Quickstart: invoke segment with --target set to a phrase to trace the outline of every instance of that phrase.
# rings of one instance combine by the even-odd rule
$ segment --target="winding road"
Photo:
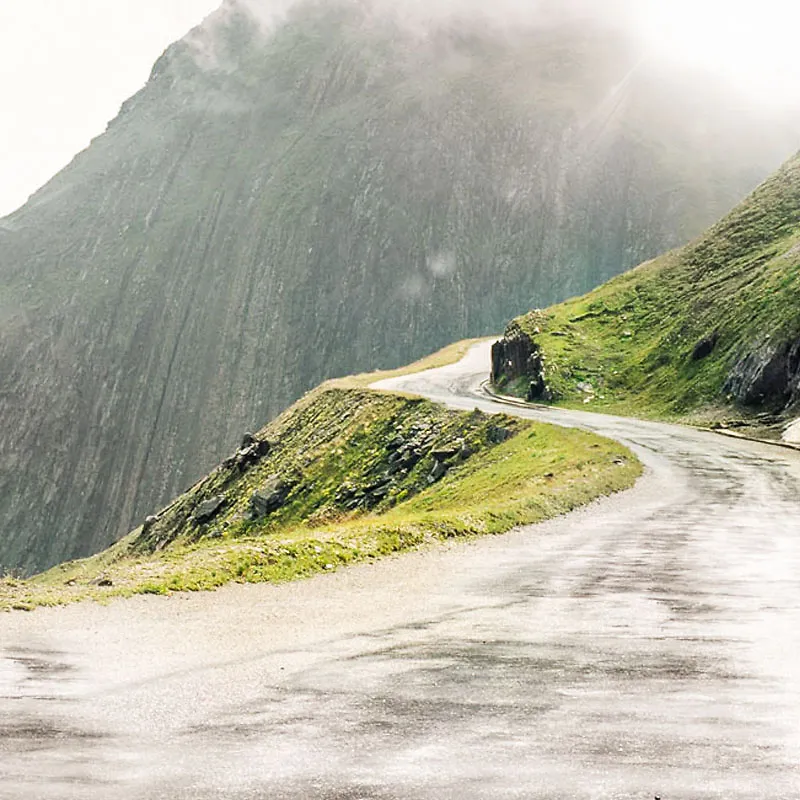
[[[95,798],[392,800],[514,798],[558,800],[623,798],[789,800],[800,796],[800,453],[679,427],[576,412],[501,406],[478,390],[488,365],[487,347],[481,344],[457,365],[380,384],[425,395],[454,407],[498,411],[589,429],[625,442],[648,467],[637,488],[563,518],[498,537],[395,558],[286,586],[237,586],[209,595],[139,598],[107,606],[87,605],[0,616],[0,797],[4,800]]]

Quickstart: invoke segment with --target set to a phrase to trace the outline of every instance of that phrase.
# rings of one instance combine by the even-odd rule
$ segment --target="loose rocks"
[[[254,493],[251,497],[249,502],[252,519],[257,519],[268,515],[278,510],[284,505],[292,487],[289,483],[276,476],[272,476],[267,482],[262,489]]]
[[[192,514],[192,520],[198,524],[203,524],[208,522],[214,518],[225,504],[226,500],[225,495],[219,495],[206,500],[196,507]]]

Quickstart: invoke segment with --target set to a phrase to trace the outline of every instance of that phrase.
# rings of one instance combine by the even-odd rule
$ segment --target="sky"
[[[779,105],[790,103],[796,105],[800,99],[800,60],[797,56],[798,31],[800,27],[800,3],[796,0],[634,0],[638,23],[653,53],[674,61],[701,65],[716,71],[732,80],[755,101]]]
[[[10,213],[90,143],[116,115],[123,101],[143,86],[155,61],[170,43],[180,38],[218,6],[222,0],[1,0],[0,5],[0,216]]]
[[[221,4],[219,0],[8,0],[0,4],[0,216],[10,213],[59,170],[113,119],[123,101],[144,85],[153,64],[163,50]],[[800,2],[789,0],[632,0],[636,25],[654,57],[709,67],[740,85],[756,103],[800,103],[800,58],[796,57],[800,14]],[[580,0],[602,13],[614,0]],[[512,0],[517,10],[536,0]],[[457,7],[468,0],[436,0]],[[485,8],[501,8],[503,3],[492,3]],[[266,4],[279,0],[247,0]]]

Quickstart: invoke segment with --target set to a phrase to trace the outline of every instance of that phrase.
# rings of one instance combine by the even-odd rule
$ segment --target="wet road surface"
[[[391,382],[459,407],[500,410],[596,430],[631,445],[649,469],[636,489],[564,518],[490,539],[393,559],[282,587],[231,587],[213,595],[138,598],[104,607],[89,605],[0,616],[0,798],[239,798],[386,800],[426,798],[682,798],[800,798],[800,454],[676,427],[573,412],[505,408],[475,393],[488,363],[486,347],[479,347],[460,365]]]

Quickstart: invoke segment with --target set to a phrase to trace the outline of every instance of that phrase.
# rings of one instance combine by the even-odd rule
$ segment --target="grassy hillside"
[[[212,589],[228,582],[285,581],[447,539],[505,532],[515,525],[543,520],[631,485],[641,472],[639,461],[620,445],[586,433],[530,423],[511,417],[449,411],[428,401],[353,388],[320,387],[255,436],[248,437],[240,449],[200,483],[109,550],[88,560],[68,563],[29,581],[0,580],[0,608],[26,608],[89,598],[100,599],[133,594]]]
[[[684,248],[644,264],[580,298],[517,318],[507,331],[506,342],[530,340],[532,349],[540,352],[550,393],[560,402],[622,413],[671,418],[770,415],[790,410],[800,402],[800,157],[793,159],[705,235]],[[526,394],[531,376],[523,371],[506,370],[497,382],[509,392]]]

